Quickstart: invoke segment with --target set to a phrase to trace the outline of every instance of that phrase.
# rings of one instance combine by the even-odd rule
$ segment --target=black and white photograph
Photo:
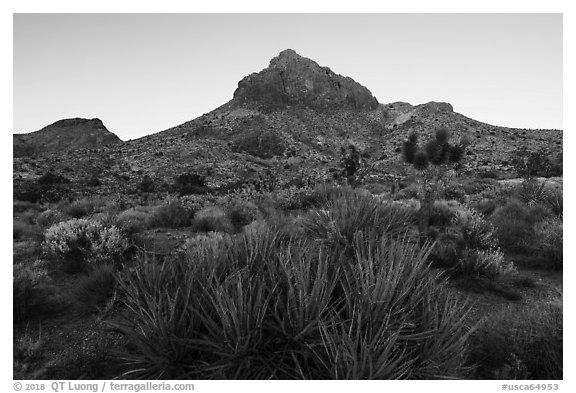
[[[50,13],[14,12],[13,20],[12,217],[12,380],[25,390],[79,391],[96,381],[179,381],[181,391],[206,390],[194,381],[409,380],[475,381],[500,380],[487,390],[562,390],[563,373],[563,13]],[[50,381],[70,381],[56,390]],[[45,381],[45,389],[27,382]]]

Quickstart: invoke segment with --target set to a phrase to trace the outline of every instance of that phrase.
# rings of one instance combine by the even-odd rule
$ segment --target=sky
[[[288,48],[366,86],[381,103],[404,101],[414,105],[432,101],[450,102],[456,111],[468,117],[494,125],[522,128],[563,128],[562,100],[563,92],[562,14],[14,14],[13,22],[13,133],[33,132],[64,117],[100,118],[108,129],[125,141],[161,131],[198,117],[229,101],[240,80],[251,73],[260,71],[281,51]]]

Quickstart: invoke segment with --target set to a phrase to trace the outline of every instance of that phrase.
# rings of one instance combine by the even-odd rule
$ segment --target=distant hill
[[[29,156],[44,153],[54,153],[83,148],[96,148],[121,142],[120,138],[108,131],[100,119],[90,119],[75,118],[60,120],[37,131],[25,134],[13,134],[14,157]]]
[[[36,133],[43,136],[43,142],[35,141],[35,146],[47,145],[46,151],[60,151],[66,146],[67,154],[48,154],[34,159],[14,158],[14,179],[29,179],[39,176],[49,168],[60,171],[71,179],[85,179],[96,167],[103,185],[102,192],[120,192],[133,188],[147,174],[159,185],[172,182],[175,176],[188,172],[202,174],[213,189],[226,188],[255,179],[264,172],[272,172],[281,184],[289,184],[309,178],[320,181],[331,177],[330,169],[338,166],[340,148],[353,143],[376,169],[367,181],[384,181],[391,176],[403,176],[406,170],[399,153],[403,141],[411,131],[418,131],[424,140],[440,126],[448,128],[455,139],[467,138],[470,143],[461,173],[476,173],[487,169],[496,171],[503,179],[517,176],[510,162],[515,151],[522,146],[532,151],[543,147],[551,158],[562,160],[562,130],[527,130],[494,126],[477,121],[455,112],[451,104],[438,102],[415,105],[403,102],[380,104],[367,88],[348,77],[340,76],[291,50],[285,50],[272,60],[267,68],[242,79],[229,102],[200,117],[164,131],[122,143],[104,128],[100,121],[78,128],[73,119],[70,124],[56,127],[58,122]],[[95,133],[94,143],[89,143],[79,135]],[[14,149],[24,149],[18,136],[14,136]],[[72,144],[73,135],[80,138]]]

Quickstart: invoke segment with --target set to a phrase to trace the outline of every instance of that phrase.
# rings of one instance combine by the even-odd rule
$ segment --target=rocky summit
[[[477,173],[488,170],[503,178],[517,177],[510,158],[522,147],[532,151],[543,148],[552,160],[562,160],[562,130],[530,130],[501,127],[476,121],[456,112],[450,103],[432,102],[418,105],[402,102],[379,104],[369,90],[348,77],[343,77],[288,48],[273,58],[267,68],[242,79],[229,102],[202,116],[169,129],[131,141],[122,142],[105,128],[100,120],[74,119],[62,120],[34,133],[14,136],[14,181],[33,181],[51,168],[74,181],[91,178],[96,172],[102,185],[101,193],[133,191],[146,175],[159,185],[172,183],[175,177],[185,173],[194,173],[205,177],[208,186],[214,190],[226,190],[258,178],[264,173],[272,171],[281,186],[308,179],[321,181],[329,179],[333,170],[339,166],[341,148],[353,143],[374,171],[365,179],[376,182],[406,175],[406,167],[400,156],[402,143],[412,131],[418,132],[423,140],[428,139],[438,127],[446,127],[454,139],[466,138],[470,142],[460,173]],[[31,150],[37,153],[34,159],[29,158]]]
[[[26,134],[13,134],[14,157],[35,155],[41,153],[53,153],[83,148],[96,148],[121,142],[120,138],[108,130],[100,119],[95,118],[93,119],[74,118],[70,119],[63,119],[45,127],[38,131]]]
[[[367,88],[354,81],[353,79],[336,74],[327,67],[322,67],[312,60],[299,55],[293,50],[287,49],[271,60],[269,66],[258,73],[253,73],[240,81],[234,95],[234,104],[241,106],[249,106],[265,110],[271,110],[289,107],[307,107],[315,109],[343,109],[372,110],[378,107],[378,102]]]

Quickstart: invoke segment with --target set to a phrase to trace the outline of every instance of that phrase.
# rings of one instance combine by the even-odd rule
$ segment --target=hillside
[[[74,118],[60,120],[35,132],[24,134],[13,134],[14,157],[31,156],[43,153],[60,153],[64,151],[73,150],[82,148],[89,149],[97,148],[122,142],[119,138],[108,130],[100,119],[95,118],[91,119]]]
[[[448,127],[454,139],[467,138],[470,142],[462,173],[494,170],[502,179],[516,176],[510,161],[514,151],[523,146],[532,151],[543,147],[552,159],[562,159],[562,130],[526,130],[494,126],[473,120],[455,112],[450,104],[435,102],[418,105],[400,102],[380,104],[365,87],[289,50],[285,50],[272,60],[267,68],[240,80],[231,101],[200,117],[167,130],[138,139],[122,143],[96,119],[90,120],[73,119],[58,122],[35,133],[14,136],[14,177],[17,181],[36,178],[51,168],[74,180],[88,179],[97,173],[103,185],[101,192],[121,192],[133,188],[147,174],[158,184],[170,184],[176,175],[191,172],[205,176],[209,186],[215,189],[232,187],[236,184],[255,179],[263,172],[272,170],[282,184],[304,179],[323,180],[330,177],[330,169],[338,165],[340,147],[353,143],[376,169],[371,176],[374,181],[404,174],[405,166],[400,162],[399,151],[402,142],[411,131],[418,131],[424,139],[440,126]],[[15,153],[27,150],[28,137],[44,153],[33,159]]]

